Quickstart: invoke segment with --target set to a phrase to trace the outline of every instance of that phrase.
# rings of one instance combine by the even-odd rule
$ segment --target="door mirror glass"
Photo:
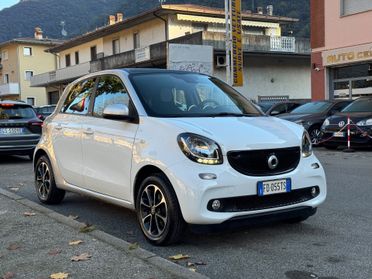
[[[103,117],[109,119],[128,119],[130,118],[129,113],[129,107],[124,104],[113,104],[106,106],[103,112]]]

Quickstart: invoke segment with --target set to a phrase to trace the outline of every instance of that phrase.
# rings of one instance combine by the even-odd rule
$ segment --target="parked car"
[[[292,111],[296,108],[302,105],[300,102],[290,101],[282,101],[280,102],[262,102],[257,104],[262,108],[262,109],[266,115],[276,116],[282,114],[286,113],[290,113]]]
[[[31,106],[23,102],[11,101],[0,101],[0,155],[28,155],[32,159],[34,149],[40,138],[42,122],[36,115],[35,112]]]
[[[61,203],[67,191],[82,193],[135,210],[141,230],[148,241],[156,245],[165,245],[179,241],[186,224],[206,225],[227,223],[248,220],[285,219],[291,222],[300,222],[314,214],[317,207],[326,199],[326,182],[323,168],[313,153],[309,135],[302,127],[280,119],[264,116],[246,99],[232,88],[216,78],[196,73],[149,69],[126,69],[99,72],[83,77],[67,87],[57,106],[56,113],[47,118],[43,127],[43,134],[34,156],[36,194],[41,202],[49,204]]]
[[[321,131],[321,127],[325,119],[330,116],[338,112],[339,112],[352,102],[351,100],[334,100],[332,101],[316,101],[304,104],[293,110],[291,113],[278,116],[279,118],[291,121],[301,125],[308,131],[313,145],[318,145],[322,138]]]
[[[35,108],[37,114],[39,118],[43,120],[47,117],[53,113],[56,107],[56,105],[45,105],[47,106],[43,106]]]
[[[347,129],[348,117],[350,117],[351,123],[350,127],[351,133],[351,145],[355,147],[363,146],[368,147],[372,147],[372,97],[363,97],[356,100],[348,106],[341,112],[334,115],[326,119],[323,124],[322,127],[323,140],[325,140],[324,145],[326,148],[335,149],[340,146],[347,146]]]

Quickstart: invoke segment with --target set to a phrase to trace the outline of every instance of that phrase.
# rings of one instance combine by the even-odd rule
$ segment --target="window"
[[[281,103],[283,104],[278,104],[275,106],[274,107],[270,113],[270,115],[276,115],[284,113],[288,112],[287,111],[287,104],[285,103]]]
[[[113,55],[118,54],[120,51],[120,43],[119,39],[116,39],[112,41]]]
[[[1,53],[1,58],[0,56],[1,60],[5,61],[8,60],[8,52],[9,51],[5,50]]]
[[[97,60],[97,48],[98,47],[94,46],[90,48],[91,56],[91,61],[93,61]]]
[[[79,52],[77,50],[75,53],[75,63],[77,66],[80,62],[79,56]]]
[[[33,71],[25,71],[25,79],[26,81],[30,81],[32,76],[33,76]]]
[[[3,119],[18,119],[16,120],[25,119],[36,118],[36,116],[35,112],[33,108],[27,105],[15,104],[17,105],[12,105],[6,104],[8,105],[1,105],[0,103],[0,120]],[[33,98],[29,98],[27,99],[31,99]]]
[[[70,67],[71,65],[71,58],[70,54],[66,54],[65,57],[65,61],[66,67]]]
[[[33,97],[27,97],[26,101],[27,103],[28,104],[32,106],[36,105],[35,104],[35,98]]]
[[[61,112],[66,113],[84,115],[86,115],[88,112],[91,95],[95,86],[95,79],[88,79],[77,84],[72,88],[67,97],[62,108]]]
[[[353,0],[341,0],[341,15],[346,15],[358,13],[370,10],[372,10],[372,1],[370,0],[357,0],[359,1]]]
[[[124,104],[130,107],[129,102],[129,96],[124,86],[119,78],[115,76],[104,76],[100,78],[97,87],[96,95],[94,103],[93,116],[99,117],[103,117],[103,112],[105,108],[109,105],[116,104]]]
[[[3,79],[4,83],[4,84],[8,84],[9,82],[9,74],[4,74],[4,81]]]
[[[57,91],[52,91],[54,92],[49,92],[48,95],[48,101],[50,105],[53,105],[58,103],[59,97],[59,92]]]
[[[133,37],[134,49],[140,48],[140,39],[139,32],[138,34],[137,32],[133,34]]]
[[[30,47],[25,47],[24,46],[23,51],[24,56],[32,56],[32,48]]]

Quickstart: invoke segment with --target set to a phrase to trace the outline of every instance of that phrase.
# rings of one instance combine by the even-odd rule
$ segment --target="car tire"
[[[321,131],[319,126],[312,126],[308,131],[308,132],[310,136],[311,141],[313,145],[314,146],[318,146],[321,144],[319,143],[321,140]],[[316,139],[316,143],[315,141]]]
[[[37,195],[39,201],[45,204],[57,204],[61,203],[65,196],[65,191],[60,189],[56,186],[52,167],[49,158],[46,156],[41,156],[37,161],[35,168],[35,187]]]
[[[182,216],[179,204],[175,193],[171,184],[164,174],[153,174],[142,181],[136,197],[136,205],[137,217],[141,230],[147,241],[154,245],[163,246],[177,243],[180,239],[183,233],[186,224]]]

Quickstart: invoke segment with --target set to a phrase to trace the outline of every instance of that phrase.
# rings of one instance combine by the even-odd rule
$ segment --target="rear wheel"
[[[154,174],[145,179],[141,184],[136,199],[136,204],[137,218],[144,235],[149,242],[155,245],[167,245],[178,242],[182,235],[185,225],[180,209],[177,198],[172,186],[167,178],[162,174]]]
[[[49,204],[59,204],[63,200],[65,195],[65,191],[57,188],[55,182],[54,176],[51,164],[49,160],[46,156],[41,156],[37,161],[35,168],[35,185],[36,191],[38,198],[42,203]]]

